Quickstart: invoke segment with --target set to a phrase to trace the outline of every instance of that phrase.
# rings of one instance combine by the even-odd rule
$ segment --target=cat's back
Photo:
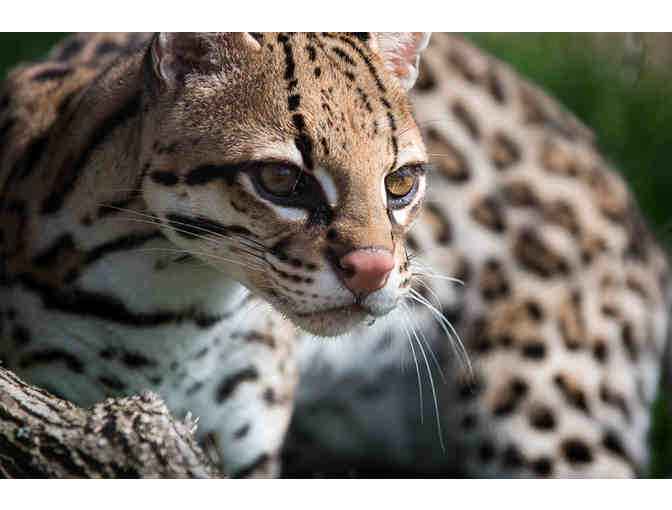
[[[134,53],[149,40],[150,34],[138,33],[84,33],[70,36],[54,47],[43,60],[20,64],[10,70],[0,83],[0,184],[4,187],[11,181],[27,177],[44,152],[49,134],[56,124],[70,114],[72,104],[77,96],[83,93],[105,69],[124,56]]]

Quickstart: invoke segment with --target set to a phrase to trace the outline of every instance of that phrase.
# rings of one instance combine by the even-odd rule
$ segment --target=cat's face
[[[183,249],[232,276],[263,297],[303,328],[318,335],[337,335],[370,318],[384,315],[395,307],[410,285],[409,267],[403,237],[420,210],[426,186],[424,146],[406,100],[406,86],[413,81],[417,55],[426,42],[413,35],[397,35],[394,47],[386,37],[355,34],[255,34],[211,35],[176,34],[158,37],[152,47],[154,105],[148,115],[152,126],[146,128],[144,148],[151,163],[143,188],[149,209],[160,218],[166,235]]]

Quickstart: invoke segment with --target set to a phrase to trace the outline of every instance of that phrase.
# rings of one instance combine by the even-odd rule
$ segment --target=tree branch
[[[206,457],[193,436],[196,426],[189,416],[183,421],[173,419],[163,401],[151,392],[124,398],[111,399],[86,410],[23,381],[14,374],[0,366],[0,477],[17,478],[67,477],[86,478],[144,477],[149,478],[212,478],[220,475]]]

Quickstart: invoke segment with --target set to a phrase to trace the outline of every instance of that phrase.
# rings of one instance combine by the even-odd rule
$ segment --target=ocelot
[[[200,418],[197,435],[216,446],[224,472],[233,476],[394,473],[453,476],[630,476],[642,473],[647,459],[646,437],[668,329],[669,283],[666,257],[648,232],[629,189],[596,150],[592,133],[543,92],[519,78],[511,69],[452,35],[415,33],[163,33],[73,35],[55,47],[45,60],[12,68],[0,89],[0,359],[22,377],[82,406],[149,388],[162,396],[177,418],[189,412]]]

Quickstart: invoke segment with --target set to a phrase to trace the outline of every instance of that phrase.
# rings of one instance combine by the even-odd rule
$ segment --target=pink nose
[[[383,287],[386,282],[390,272],[394,266],[394,258],[387,250],[379,249],[356,249],[343,256],[339,261],[340,266],[347,272],[342,278],[346,287],[352,291],[355,295],[361,298]]]

